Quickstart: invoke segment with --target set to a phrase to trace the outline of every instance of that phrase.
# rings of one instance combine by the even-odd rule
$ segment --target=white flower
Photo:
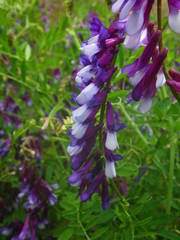
[[[105,169],[105,173],[106,177],[111,178],[112,178],[116,177],[116,173],[115,166],[114,162],[111,162],[106,160]]]
[[[81,123],[85,121],[88,117],[92,111],[91,108],[90,110],[86,104],[84,105],[83,105],[79,107],[75,110],[72,112],[72,116],[73,120],[78,122]]]
[[[89,102],[98,91],[99,89],[94,83],[90,83],[89,85],[85,87],[77,97],[76,99],[79,104],[85,104]]]
[[[94,73],[92,71],[92,66],[90,65],[88,65],[84,67],[77,73],[75,80],[78,84],[82,84],[84,82],[88,82],[94,75]]]
[[[79,146],[77,145],[73,146],[69,145],[67,149],[67,153],[68,152],[70,156],[76,155],[82,151],[83,147],[84,146]]]
[[[180,9],[179,11],[171,12],[170,13],[168,19],[169,25],[171,29],[175,32],[180,34]]]
[[[88,124],[83,124],[76,122],[78,123],[75,123],[72,127],[72,134],[75,138],[80,139],[83,137],[88,127]]]
[[[105,147],[110,150],[113,151],[117,148],[119,148],[119,146],[117,140],[117,136],[116,132],[107,131],[106,141],[105,143]]]

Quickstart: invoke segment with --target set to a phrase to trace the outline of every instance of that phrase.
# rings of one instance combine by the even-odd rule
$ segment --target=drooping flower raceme
[[[167,49],[163,49],[159,54],[158,46],[157,46],[161,36],[161,32],[157,31],[155,32],[151,31],[152,35],[149,34],[149,42],[141,56],[133,63],[122,68],[122,73],[129,75],[131,84],[134,86],[134,89],[128,97],[128,101],[140,101],[139,110],[141,113],[145,113],[149,111],[152,105],[152,99],[155,94],[157,89],[162,86],[165,82],[165,77],[162,71],[162,66],[163,62],[166,57],[167,53]]]
[[[112,170],[114,161],[121,159],[121,156],[116,156],[113,152],[118,145],[117,141],[116,132],[118,130],[114,125],[114,118],[112,123],[108,123],[110,118],[109,113],[111,106],[108,102],[107,113],[107,129],[104,129],[103,124],[104,119],[101,118],[102,110],[100,116],[99,123],[97,123],[98,113],[102,106],[106,109],[106,99],[111,87],[110,80],[115,70],[113,62],[118,51],[118,46],[124,40],[123,35],[118,32],[116,28],[112,26],[107,30],[94,13],[90,15],[90,23],[91,37],[88,41],[83,43],[81,49],[85,53],[80,56],[80,62],[82,66],[75,74],[75,81],[80,91],[78,95],[74,97],[75,101],[79,106],[72,111],[72,117],[74,121],[74,124],[70,133],[71,141],[67,149],[68,152],[71,157],[72,168],[74,171],[70,177],[69,175],[69,183],[73,186],[80,186],[79,193],[81,201],[86,201],[91,198],[94,192],[98,191],[101,195],[102,201],[102,206],[105,210],[109,205],[109,195],[108,190],[107,177],[115,177],[115,174],[111,174],[116,170]],[[98,133],[102,133],[106,137],[104,150],[107,158],[105,171],[103,167],[103,161],[104,161],[102,152],[97,149],[95,144]],[[102,137],[102,145],[103,143],[103,136]]]
[[[28,163],[23,161],[21,164],[20,169],[21,187],[21,191],[18,196],[19,200],[21,199],[25,199],[24,206],[27,212],[26,217],[23,228],[22,228],[20,233],[19,234],[18,239],[21,240],[25,239],[29,236],[31,236],[31,239],[35,239],[35,231],[42,221],[42,219],[40,221],[39,218],[43,216],[45,217],[44,215],[47,210],[49,204],[52,205],[56,204],[57,199],[55,195],[53,194],[52,189],[48,183],[43,179],[40,177],[38,173],[36,168],[32,165]],[[46,220],[47,219],[43,219],[43,221]]]

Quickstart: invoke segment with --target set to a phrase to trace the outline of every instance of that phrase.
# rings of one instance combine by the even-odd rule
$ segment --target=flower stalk
[[[120,100],[118,104],[123,114],[127,120],[129,122],[136,132],[146,146],[149,144],[145,137],[143,135],[134,121],[133,121],[124,107],[121,101]]]
[[[169,121],[170,129],[170,156],[169,171],[168,188],[167,205],[167,214],[170,215],[171,211],[172,204],[173,198],[173,190],[174,174],[175,160],[176,144],[174,142],[175,137],[174,139],[173,121],[171,117]]]
[[[162,34],[159,41],[159,50],[161,51],[163,48],[163,35],[162,20],[162,0],[157,0],[157,16],[158,26],[158,30],[160,30]],[[165,61],[163,63],[163,71],[166,78],[167,81],[169,79],[169,75],[167,71]],[[166,99],[167,95],[167,94],[165,86],[163,86],[162,89],[163,94]]]

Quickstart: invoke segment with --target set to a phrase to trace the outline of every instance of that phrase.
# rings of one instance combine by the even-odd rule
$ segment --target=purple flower
[[[3,100],[0,104],[0,111],[2,115],[2,117],[5,123],[9,125],[14,124],[15,124],[17,128],[18,127],[20,126],[20,120],[18,116],[16,115],[19,111],[19,107],[17,106],[12,98],[13,97],[7,96],[5,96]]]
[[[120,147],[119,146],[117,138],[117,132],[121,130],[126,127],[124,123],[123,125],[120,121],[120,117],[118,113],[119,112],[114,112],[112,106],[110,102],[107,103],[106,119],[107,131],[105,135],[106,137],[105,136],[104,150],[106,158],[105,173],[106,177],[111,178],[112,178],[116,177],[115,162],[122,159],[122,156],[120,155],[116,155],[112,152],[116,149]]]
[[[124,30],[127,34],[126,38],[124,43],[125,47],[130,48],[137,49],[139,46],[144,45],[147,43],[147,31],[146,29],[148,24],[149,18],[150,13],[154,2],[154,0],[115,0],[113,4],[112,5],[112,12],[115,13],[119,12],[119,21],[120,21],[125,24],[124,25]]]
[[[55,196],[52,192],[52,190],[48,183],[39,176],[37,171],[35,167],[27,163],[23,163],[20,168],[21,184],[21,192],[19,193],[19,197],[22,198],[22,197],[26,197],[26,201],[24,205],[26,209],[33,210],[38,210],[42,208],[47,206],[48,204],[53,205],[55,204],[57,200]]]
[[[169,15],[168,20],[170,28],[175,32],[180,34],[180,1],[178,0],[168,0],[169,10]]]
[[[141,101],[139,106],[139,110],[141,113],[145,113],[149,111],[152,105],[152,99],[155,94],[157,89],[161,87],[165,82],[165,77],[161,69],[163,62],[167,55],[167,49],[163,49],[161,53],[158,53],[158,49],[157,46],[161,35],[160,31],[154,32],[154,34],[151,28],[150,29],[152,33],[152,36],[149,36],[149,42],[141,56],[133,63],[122,68],[122,73],[126,73],[129,75],[131,84],[134,86],[134,90],[132,92],[128,97],[128,101]],[[151,65],[150,60],[153,60]]]
[[[168,86],[170,86],[172,90],[176,92],[178,94],[180,94],[180,72],[178,72],[174,70],[170,70],[169,73],[171,78],[172,79],[168,80],[167,81]]]
[[[24,100],[27,104],[28,106],[32,106],[32,102],[30,98],[30,94],[27,92],[22,96],[22,100]]]
[[[54,83],[57,84],[57,83],[60,78],[61,74],[61,72],[59,68],[55,68],[57,69],[54,69],[53,73],[54,79]]]
[[[44,223],[45,219],[41,217],[46,214],[49,205],[54,205],[57,201],[57,197],[53,194],[52,189],[48,183],[41,177],[39,175],[37,170],[35,166],[32,165],[27,162],[23,161],[19,169],[20,172],[21,190],[18,195],[18,200],[24,200],[24,207],[26,211],[26,216],[24,224],[19,230],[14,237],[17,236],[19,237],[17,239],[23,240],[24,239],[30,238],[35,240],[36,239],[35,234],[36,229],[41,226],[45,224],[47,224],[47,219]]]
[[[70,134],[71,140],[70,144],[67,149],[68,152],[71,157],[72,168],[74,171],[69,178],[69,183],[74,186],[79,186],[79,193],[81,201],[85,202],[90,199],[93,194],[97,191],[101,196],[103,209],[106,209],[109,205],[109,196],[106,175],[107,163],[105,170],[103,167],[102,156],[97,151],[95,145],[98,133],[103,127],[103,122],[96,124],[98,116],[97,114],[105,101],[111,88],[109,82],[116,69],[112,63],[113,63],[118,52],[118,45],[124,41],[123,34],[119,34],[119,25],[112,25],[107,30],[95,14],[90,14],[90,24],[91,36],[89,40],[83,43],[81,49],[83,53],[80,57],[80,63],[82,67],[77,71],[73,75],[80,91],[78,95],[74,97],[75,103],[79,105],[72,110],[72,116],[74,123]],[[111,145],[111,150],[116,149],[112,145],[117,145],[116,132],[124,127],[121,123],[117,113],[113,113],[114,119],[111,127],[107,132],[107,147]],[[120,155],[116,155],[111,151],[107,149],[106,153],[108,161],[111,165],[122,157]],[[116,142],[112,142],[111,140],[116,140]]]
[[[143,177],[147,170],[147,166],[146,165],[142,165],[144,166],[139,167],[139,173],[137,177],[136,175],[136,178],[134,180],[134,184],[135,186],[138,182],[139,184],[140,179]]]
[[[3,140],[0,141],[0,157],[2,157],[2,158],[6,156],[8,153],[10,149],[10,138],[6,139],[5,141]]]
[[[108,207],[109,209],[110,199],[108,188],[108,183],[106,178],[104,175],[102,182],[102,192],[101,196],[102,200],[102,207],[105,211]]]
[[[80,168],[75,172],[71,175],[69,176],[68,181],[72,186],[77,186],[81,185],[82,182],[84,177],[85,177],[89,170],[92,166],[93,162],[92,158],[90,161],[88,161],[85,165]]]
[[[21,232],[18,237],[18,240],[23,240],[27,237],[28,233],[29,223],[29,218],[30,218],[29,214],[27,214],[24,224],[24,225]],[[33,239],[32,237],[31,239]]]
[[[96,36],[101,30],[101,28],[105,28],[104,27],[102,23],[98,18],[98,15],[94,13],[90,13],[89,16],[90,20],[89,21],[89,26],[92,36]]]
[[[23,223],[18,221],[14,222],[13,222],[7,226],[2,228],[0,231],[3,236],[7,236],[11,238],[8,238],[12,240],[17,240],[20,232],[21,232],[21,230],[23,227]]]

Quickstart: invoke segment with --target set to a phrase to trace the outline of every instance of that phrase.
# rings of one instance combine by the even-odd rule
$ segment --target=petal
[[[180,82],[178,82],[173,80],[169,80],[168,79],[167,84],[175,90],[173,91],[177,91],[175,92],[180,93]]]
[[[68,152],[70,156],[76,155],[82,151],[83,147],[84,146],[77,146],[79,145],[74,146],[70,146],[70,144],[67,149],[67,153]]]
[[[117,13],[119,11],[121,6],[124,1],[125,0],[116,0],[112,5],[112,11],[113,13]]]
[[[142,79],[146,72],[146,68],[144,68],[141,70],[136,72],[134,76],[130,78],[130,82],[132,86],[136,86],[140,81]]]
[[[18,237],[18,240],[24,240],[26,237],[28,233],[29,222],[30,218],[29,220],[30,217],[28,213],[27,215],[24,223],[24,225],[21,231],[21,232]]]
[[[87,128],[88,128],[88,124],[82,124],[77,122],[77,123],[74,124],[72,128],[72,134],[75,138],[80,139],[83,137],[86,132]]]
[[[129,76],[133,76],[135,72],[138,61],[138,58],[136,61],[123,67],[122,70],[122,74],[128,74]]]
[[[128,0],[124,6],[122,6],[122,8],[120,12],[119,19],[121,20],[125,19],[128,15],[130,11],[136,2],[137,1],[132,0]]]
[[[99,89],[94,83],[90,83],[87,87],[85,87],[82,91],[77,97],[76,99],[79,104],[84,104],[88,103],[99,90]]]
[[[75,80],[78,84],[82,84],[84,82],[88,82],[94,75],[94,73],[90,70],[92,70],[92,66],[90,65],[88,65],[86,66],[79,71],[76,76]]]
[[[116,132],[113,132],[107,131],[106,141],[105,143],[105,147],[110,150],[113,151],[117,148],[119,148],[119,146],[117,140],[117,136]]]
[[[141,30],[142,27],[144,23],[144,10],[143,8],[139,9],[141,10],[135,11],[128,17],[128,20],[126,24],[126,31],[128,35],[134,35]]]
[[[156,88],[160,88],[162,86],[166,83],[166,79],[163,72],[161,71],[159,71],[158,75],[157,73],[156,87]]]
[[[99,39],[99,34],[97,34],[97,35],[92,37],[88,40],[88,44],[97,44]]]
[[[142,99],[140,104],[138,108],[139,111],[144,114],[145,113],[149,111],[151,109],[152,105],[152,98],[147,98],[149,99]]]
[[[175,32],[180,34],[180,11],[172,11],[174,12],[170,12],[168,20],[170,28]]]
[[[85,121],[89,116],[91,114],[92,110],[88,108],[86,104],[84,105],[83,105],[72,112],[72,116],[73,120],[81,123]]]
[[[124,43],[123,43],[126,48],[131,49],[136,49],[139,45],[140,39],[140,35],[138,32],[138,34],[131,36],[127,35],[124,41]]]
[[[112,178],[116,177],[116,173],[115,166],[114,162],[106,161],[105,168],[105,173],[106,177],[111,178]]]
[[[97,44],[98,43],[94,43],[86,45],[85,45],[80,48],[89,58],[91,61],[92,59],[92,58],[95,54],[99,52],[100,50]]]
[[[114,114],[113,110],[112,105],[109,101],[107,104],[106,118],[107,128],[110,129],[108,130],[113,129],[114,125]]]

